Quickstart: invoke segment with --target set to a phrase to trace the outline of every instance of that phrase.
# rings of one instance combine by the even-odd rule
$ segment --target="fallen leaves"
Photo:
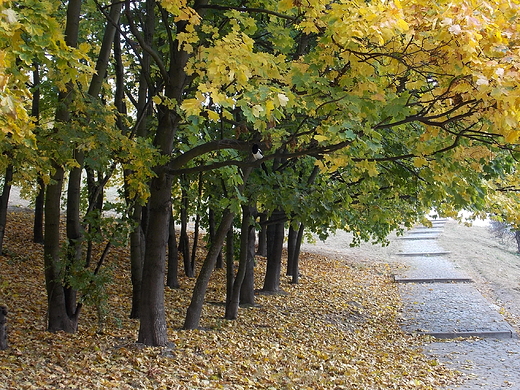
[[[52,334],[45,331],[46,295],[43,281],[42,248],[30,242],[31,214],[14,213],[9,216],[6,242],[8,256],[1,257],[0,303],[9,306],[9,350],[0,352],[0,385],[7,389],[106,389],[393,389],[431,389],[449,382],[454,375],[443,366],[420,352],[418,339],[403,334],[398,325],[399,296],[388,275],[388,269],[381,265],[352,266],[345,262],[308,254],[302,254],[300,284],[294,286],[283,280],[282,287],[287,294],[265,296],[258,294],[256,307],[241,308],[237,321],[223,321],[223,305],[205,304],[201,326],[205,330],[180,331],[195,280],[181,278],[181,290],[167,290],[166,299],[170,346],[162,348],[149,348],[135,343],[139,322],[129,319],[131,290],[129,275],[128,254],[123,250],[114,250],[108,263],[113,269],[113,282],[106,288],[109,296],[107,317],[103,335],[97,333],[96,309],[86,308],[77,334]],[[207,302],[222,302],[225,298],[223,270],[217,270],[212,277]],[[265,264],[260,257],[256,270],[259,287]]]

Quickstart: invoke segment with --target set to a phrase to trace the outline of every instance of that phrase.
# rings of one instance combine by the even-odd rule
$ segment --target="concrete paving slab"
[[[399,290],[403,299],[403,328],[406,332],[430,335],[441,338],[467,337],[471,336],[503,338],[505,337],[512,338],[515,334],[514,330],[497,310],[497,307],[489,303],[472,284],[465,283],[451,284],[432,284],[428,285],[403,283],[399,285]]]

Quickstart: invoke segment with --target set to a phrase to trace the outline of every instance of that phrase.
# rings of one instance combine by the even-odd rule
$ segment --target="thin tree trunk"
[[[238,314],[239,304],[254,304],[254,274],[255,230],[251,218],[254,217],[256,209],[250,206],[243,206],[241,232],[240,253],[239,268],[232,286],[232,293],[231,298],[227,301],[226,308],[225,318],[229,320],[233,320],[237,318]]]
[[[190,255],[189,241],[188,230],[188,199],[187,190],[183,187],[182,191],[181,212],[181,230],[179,240],[179,252],[182,254],[185,274],[188,277],[194,277],[194,270],[191,266]],[[185,183],[186,185],[186,180],[183,180]]]
[[[246,269],[244,279],[242,283],[240,295],[240,304],[247,305],[255,305],[254,282],[255,251],[255,242],[256,234],[254,226],[250,226],[248,233],[249,235],[247,253],[247,258]]]
[[[2,193],[0,197],[0,255],[4,254],[3,253],[3,243],[5,232],[6,225],[7,221],[7,213],[9,197],[10,197],[11,184],[13,177],[13,173],[14,169],[13,165],[9,164],[6,169],[4,179],[4,183]]]
[[[266,225],[267,220],[267,216],[265,213],[261,213],[260,216],[260,226],[261,226],[260,230],[258,234],[258,243],[257,254],[260,256],[267,256],[267,223]]]
[[[141,287],[145,247],[145,234],[143,230],[142,212],[143,207],[137,204],[135,204],[132,219],[135,223],[135,229],[130,234],[130,254],[131,272],[132,294],[132,306],[130,316],[132,319],[140,318]]]
[[[39,174],[37,181],[38,192],[35,201],[35,211],[33,225],[33,242],[42,244],[44,241],[43,218],[44,213],[45,193],[45,184],[42,177]],[[32,103],[31,114],[33,118],[36,118],[36,125],[39,125],[40,111],[40,77],[39,64],[35,61],[34,64],[33,78],[34,88]]]
[[[234,237],[233,226],[231,226],[226,235],[226,304],[231,300],[233,287],[234,275]],[[213,239],[212,243],[215,241]]]
[[[220,225],[216,232],[215,239],[210,248],[203,264],[194,288],[191,302],[188,308],[184,325],[184,329],[195,329],[199,326],[203,303],[210,277],[215,267],[216,260],[228,233],[232,226],[234,217],[234,213],[227,208],[223,214]],[[243,171],[243,183],[238,190],[242,192],[249,176],[251,172],[252,168],[245,168]]]
[[[232,320],[236,319],[238,315],[238,311],[240,300],[240,295],[242,283],[244,279],[246,271],[248,258],[248,247],[249,233],[251,222],[251,206],[242,206],[242,217],[240,243],[240,252],[238,272],[233,282],[232,287],[231,296],[226,305],[225,319]]]
[[[288,252],[287,261],[287,266],[286,275],[288,276],[292,275],[293,264],[294,256],[294,252],[296,244],[297,232],[294,228],[292,223],[290,223],[289,226],[288,236],[287,243],[287,254]]]
[[[291,273],[292,277],[291,284],[299,284],[299,259],[303,237],[304,232],[305,228],[303,223],[300,223],[296,239],[293,253],[292,266]]]
[[[42,244],[44,241],[44,231],[43,227],[44,219],[45,191],[45,183],[40,175],[37,180],[38,186],[38,193],[35,200],[35,212],[33,230],[33,242]]]
[[[264,279],[263,292],[275,292],[279,291],[279,287],[281,267],[281,262],[283,245],[284,231],[284,212],[276,211],[271,217],[272,222],[274,223],[268,224],[267,233],[268,250],[267,255],[267,265],[266,274]]]
[[[216,228],[215,215],[215,211],[211,208],[210,207],[208,214],[209,234],[210,238],[209,243],[213,242],[215,234]],[[219,255],[218,255],[216,264],[216,268],[219,269],[223,268],[223,260],[222,251],[220,251]]]
[[[215,267],[216,260],[229,230],[233,221],[234,213],[229,210],[226,210],[223,215],[222,219],[216,234],[215,239],[210,248],[203,264],[194,288],[191,302],[188,308],[183,328],[186,329],[195,329],[199,327],[200,319],[205,295],[210,277]]]
[[[7,329],[7,324],[6,326],[7,318],[7,308],[4,306],[0,306],[0,350],[5,350],[8,348]]]
[[[168,250],[168,264],[167,281],[167,285],[169,288],[176,289],[180,287],[178,279],[178,251],[176,237],[175,224],[173,215],[172,211],[170,218],[169,227]]]

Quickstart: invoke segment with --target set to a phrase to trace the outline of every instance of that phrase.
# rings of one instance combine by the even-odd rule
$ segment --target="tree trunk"
[[[0,306],[0,350],[5,350],[8,348],[7,331],[6,320],[7,322],[6,316],[7,318],[7,308],[4,306]]]
[[[208,214],[209,234],[210,238],[209,243],[213,242],[215,234],[216,229],[215,214],[214,210],[210,207]],[[220,251],[219,255],[218,255],[216,264],[216,268],[219,269],[223,268],[223,260],[222,251]]]
[[[43,227],[44,219],[45,191],[45,184],[40,176],[39,176],[37,181],[39,190],[35,200],[35,210],[33,230],[33,242],[41,244],[44,242],[44,231]]]
[[[127,199],[127,204],[132,206],[131,218],[134,224],[135,228],[130,234],[130,252],[131,272],[132,294],[132,306],[130,318],[139,318],[140,309],[142,277],[145,249],[145,238],[148,222],[148,209],[135,202],[131,199]],[[141,61],[142,65],[140,70],[139,79],[137,108],[139,121],[136,125],[137,127],[136,135],[143,138],[148,136],[148,125],[149,119],[152,115],[151,107],[148,103],[150,86],[148,83],[151,66],[151,62],[150,55],[147,51],[143,51]],[[146,0],[146,12],[144,30],[144,39],[147,44],[151,45],[153,38],[153,34],[155,27],[155,15],[154,10],[155,4],[153,0]],[[124,83],[124,79],[120,78],[117,83]],[[121,89],[124,90],[123,84]]]
[[[247,253],[247,260],[245,273],[241,288],[240,297],[240,304],[249,305],[255,305],[254,282],[255,251],[255,242],[256,234],[255,230],[252,225],[249,230],[249,235]]]
[[[62,275],[63,264],[60,258],[60,207],[62,187],[65,173],[62,166],[52,161],[53,171],[51,175],[51,184],[47,187],[45,202],[45,228],[44,251],[44,262],[46,286],[48,301],[48,331],[64,331],[73,334],[77,329],[77,313],[68,312],[66,303],[65,290]],[[67,18],[65,30],[65,38],[67,46],[72,47],[77,46],[82,0],[69,0],[67,8]],[[71,82],[65,91],[60,92],[58,98],[59,102],[54,122],[64,124],[70,120],[70,106],[74,88]]]
[[[8,204],[13,176],[13,172],[14,168],[13,165],[9,164],[6,169],[4,179],[4,183],[2,193],[0,197],[0,255],[4,254],[3,253],[3,243],[5,232],[6,225],[7,221],[7,214]]]
[[[135,319],[140,317],[141,287],[144,258],[145,248],[145,233],[143,230],[143,220],[142,213],[143,207],[137,204],[135,204],[132,219],[134,222],[136,227],[130,234],[130,254],[131,272],[132,294],[132,307],[130,317]]]
[[[234,235],[233,226],[231,226],[226,235],[226,304],[231,300],[233,287],[234,275],[234,262],[235,258],[234,251]]]
[[[191,265],[190,256],[188,229],[188,199],[187,190],[183,188],[182,190],[181,215],[181,230],[179,240],[179,252],[182,254],[185,274],[188,277],[194,277],[194,270]]]
[[[302,243],[304,230],[305,228],[303,223],[300,223],[297,235],[296,237],[294,249],[292,255],[293,256],[292,260],[292,264],[291,273],[292,277],[291,284],[298,284],[299,280],[299,257],[301,249],[301,245]]]
[[[43,220],[45,196],[45,184],[41,175],[38,175],[37,182],[38,192],[35,201],[35,208],[33,226],[33,242],[42,244],[44,241]],[[40,121],[40,77],[39,64],[34,61],[33,81],[34,85],[34,89],[32,101],[31,114],[33,118],[36,118],[36,125],[39,125]]]
[[[289,226],[288,236],[287,243],[287,254],[288,252],[287,261],[287,266],[286,275],[291,277],[292,273],[294,256],[294,252],[296,244],[297,232],[294,228],[292,223],[290,223]]]
[[[70,333],[74,333],[77,329],[77,316],[73,313],[68,312],[66,303],[65,292],[65,288],[62,278],[62,262],[60,259],[60,210],[61,193],[64,176],[64,169],[60,166],[54,165],[55,173],[51,176],[52,182],[48,187],[46,192],[45,211],[45,231],[44,254],[44,263],[46,286],[48,301],[48,330],[52,332],[63,331]]]
[[[240,300],[241,287],[246,273],[247,265],[249,258],[248,253],[250,232],[253,228],[251,225],[252,207],[248,206],[242,206],[242,216],[240,246],[239,268],[232,286],[231,296],[226,305],[225,319],[232,320],[236,319],[238,315],[238,311]]]
[[[267,220],[267,216],[265,213],[261,213],[260,216],[260,226],[261,226],[260,230],[258,234],[258,243],[257,254],[260,256],[267,256],[267,223],[266,225]]]
[[[167,281],[167,285],[169,288],[176,289],[180,287],[178,279],[178,252],[176,236],[174,216],[172,211],[170,218],[169,227],[168,250],[168,264]]]
[[[192,297],[191,302],[188,308],[183,329],[195,329],[199,326],[203,303],[210,277],[215,267],[216,260],[229,230],[233,221],[234,213],[229,210],[226,210],[223,215],[221,222],[215,236],[215,240],[212,244],[205,259],[195,285]]]
[[[283,246],[284,232],[284,212],[277,211],[271,216],[271,220],[273,223],[268,224],[267,231],[267,266],[263,289],[264,292],[275,292],[279,291],[279,287],[281,267],[281,262]]]
[[[80,262],[82,258],[83,230],[81,225],[80,214],[81,192],[81,177],[84,157],[84,153],[76,150],[74,156],[80,167],[76,167],[70,171],[68,182],[66,216],[66,227],[68,246],[67,271],[71,267]],[[65,292],[65,300],[69,314],[73,314],[75,310],[77,292],[66,285]]]
[[[517,250],[519,254],[520,252],[520,230],[516,230],[515,233],[515,237],[517,245]]]
[[[138,342],[152,346],[164,346],[167,342],[167,334],[164,301],[164,295],[165,259],[169,233],[169,223],[171,211],[171,195],[172,177],[160,172],[152,181],[152,189],[149,201],[149,223],[146,236],[146,247],[144,259],[141,289],[140,324]]]

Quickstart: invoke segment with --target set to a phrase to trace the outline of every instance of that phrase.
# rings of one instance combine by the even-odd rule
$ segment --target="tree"
[[[211,203],[213,215],[222,215],[219,229],[213,234],[211,247],[198,278],[184,327],[198,327],[206,285],[234,216],[245,205],[255,206],[262,215],[276,216],[277,227],[266,222],[277,251],[271,254],[267,289],[277,290],[281,244],[286,223],[325,236],[338,227],[354,232],[354,244],[365,239],[383,243],[388,232],[410,225],[433,207],[447,216],[464,207],[482,208],[488,190],[482,179],[501,173],[489,170],[498,156],[487,152],[507,148],[518,139],[518,82],[516,41],[517,4],[499,0],[476,4],[463,0],[448,4],[425,4],[415,0],[383,2],[291,1],[230,2],[186,1],[138,2],[127,0],[118,32],[122,46],[105,73],[107,80],[102,93],[104,103],[117,95],[119,107],[113,111],[98,104],[94,113],[87,108],[95,101],[83,98],[91,77],[90,62],[95,63],[101,51],[79,42],[83,50],[72,50],[76,42],[70,41],[64,51],[48,42],[39,45],[46,82],[62,91],[59,99],[51,100],[56,116],[54,131],[43,129],[38,146],[55,165],[47,191],[48,241],[56,231],[59,195],[65,171],[81,167],[81,159],[71,155],[70,143],[99,172],[108,172],[113,165],[124,170],[126,205],[134,222],[132,263],[135,311],[140,317],[139,341],[149,345],[164,345],[167,341],[164,295],[165,262],[170,233],[172,187],[179,177],[199,174],[201,193],[188,194],[190,205],[205,205],[211,183],[222,183],[228,195]],[[26,109],[19,91],[3,89],[9,113]],[[111,24],[102,6],[95,8],[85,1],[85,19],[94,21],[101,11]],[[10,71],[20,58],[32,67],[35,49],[29,56],[18,50],[10,61]],[[59,259],[57,237],[48,242],[46,258]],[[249,158],[252,144],[260,145],[265,157],[257,162]],[[248,171],[264,164],[270,169],[264,175],[253,173],[250,181],[244,180]],[[102,36],[100,24],[92,21],[89,38]],[[64,78],[54,77],[53,68],[63,72]],[[27,139],[11,129],[12,138]],[[15,123],[9,118],[5,125],[14,129]],[[15,80],[20,86],[24,78],[19,73]],[[50,52],[59,60],[49,64]],[[73,90],[71,76],[79,78]],[[291,254],[297,253],[297,245],[291,244]],[[70,118],[71,108],[80,114]]]

